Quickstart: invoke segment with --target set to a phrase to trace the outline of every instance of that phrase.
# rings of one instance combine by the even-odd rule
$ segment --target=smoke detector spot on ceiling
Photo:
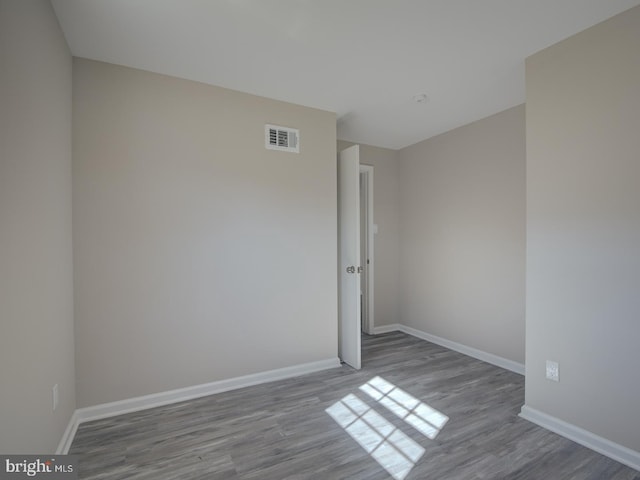
[[[266,149],[283,151],[295,153],[299,153],[299,141],[300,137],[299,130],[291,128],[267,124],[265,127],[265,145]]]

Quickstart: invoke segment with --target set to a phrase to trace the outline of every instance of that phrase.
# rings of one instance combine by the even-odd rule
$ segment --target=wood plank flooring
[[[363,337],[363,368],[360,372],[346,367],[220,394],[80,425],[70,453],[79,456],[79,479],[123,479],[146,480],[184,479],[237,480],[368,479],[372,480],[405,479],[469,480],[486,479],[604,480],[640,480],[640,473],[517,417],[524,400],[524,377],[410,336],[399,332]],[[436,410],[449,418],[433,440],[421,432],[408,417],[403,419],[400,405],[422,403],[422,419],[438,424]],[[377,376],[401,390],[378,394],[389,398],[376,400],[359,388]],[[395,414],[388,408],[391,403],[396,406]],[[331,416],[326,410],[344,414]],[[398,404],[389,401],[394,394]]]

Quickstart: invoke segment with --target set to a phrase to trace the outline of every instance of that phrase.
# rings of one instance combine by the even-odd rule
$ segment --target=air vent
[[[299,153],[299,130],[286,127],[271,125],[265,125],[265,145],[267,149],[277,150],[290,152]]]

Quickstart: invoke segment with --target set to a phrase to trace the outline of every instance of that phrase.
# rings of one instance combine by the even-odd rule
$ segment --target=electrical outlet
[[[547,360],[546,363],[546,378],[553,381],[559,382],[559,366],[558,362]]]
[[[52,388],[53,412],[57,409],[59,402],[59,388],[58,384],[55,384]]]

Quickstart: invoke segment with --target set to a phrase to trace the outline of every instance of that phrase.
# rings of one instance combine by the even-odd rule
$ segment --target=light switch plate
[[[53,410],[54,412],[57,408],[59,403],[59,386],[60,385],[56,384],[52,387],[52,392]]]

